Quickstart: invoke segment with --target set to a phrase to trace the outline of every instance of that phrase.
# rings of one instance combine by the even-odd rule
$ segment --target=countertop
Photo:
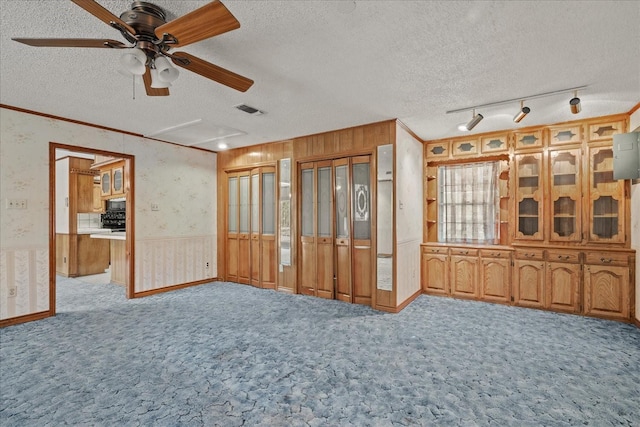
[[[110,234],[111,230],[110,229],[96,228],[78,228],[77,230],[77,234]]]
[[[90,234],[90,238],[104,239],[115,240],[122,240],[122,241],[126,240],[126,232],[112,232],[108,233],[100,233]]]

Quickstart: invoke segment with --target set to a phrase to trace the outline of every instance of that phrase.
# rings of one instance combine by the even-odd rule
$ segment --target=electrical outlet
[[[9,290],[8,295],[10,297],[16,297],[17,295],[17,287],[15,286],[11,287],[9,287],[8,292]]]
[[[27,207],[27,199],[6,199],[6,208],[9,209],[26,209]]]
[[[151,211],[159,211],[159,205],[156,203],[151,203]]]
[[[205,267],[207,270],[209,267],[209,262],[206,262]]]

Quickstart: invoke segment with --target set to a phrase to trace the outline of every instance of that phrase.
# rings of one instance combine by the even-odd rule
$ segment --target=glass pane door
[[[580,157],[581,149],[554,151],[550,152],[550,163],[551,177],[550,181],[553,219],[551,226],[550,241],[580,241],[582,237],[580,217],[581,213],[582,187],[580,181],[580,170],[581,164]]]

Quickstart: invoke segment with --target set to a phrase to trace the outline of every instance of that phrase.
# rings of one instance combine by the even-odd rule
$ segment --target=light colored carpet
[[[84,425],[90,426],[478,426],[640,426],[640,331],[634,326],[615,322],[477,302],[422,296],[398,314],[384,314],[363,306],[265,290],[229,283],[213,283],[135,300],[126,300],[121,286],[84,283],[74,279],[59,280],[57,317],[0,329],[0,426]]]

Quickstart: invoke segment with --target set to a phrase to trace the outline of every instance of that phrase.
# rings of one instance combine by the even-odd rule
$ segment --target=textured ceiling
[[[143,87],[118,73],[120,50],[71,48],[35,48],[9,40],[13,37],[105,38],[124,41],[119,33],[68,0],[1,0],[0,5],[0,103],[145,135],[190,122],[207,124],[202,129],[230,128],[245,133],[225,139],[230,148],[280,140],[398,117],[423,140],[461,135],[456,126],[471,119],[471,111],[451,114],[446,111],[584,85],[589,87],[579,93],[583,111],[576,117],[568,109],[569,93],[527,101],[532,111],[518,126],[511,121],[519,102],[477,110],[486,117],[472,132],[482,132],[626,112],[640,101],[640,1],[459,2],[451,1],[355,1],[319,1],[223,1],[240,23],[242,28],[184,47],[184,51],[253,79],[256,84],[243,94],[183,69],[168,97],[146,97]],[[208,1],[154,0],[172,20],[204,5]],[[127,0],[99,0],[100,4],[118,16],[132,4]],[[266,113],[253,116],[232,108],[243,102]],[[197,146],[217,151],[218,139]],[[217,137],[204,135],[203,140]]]

